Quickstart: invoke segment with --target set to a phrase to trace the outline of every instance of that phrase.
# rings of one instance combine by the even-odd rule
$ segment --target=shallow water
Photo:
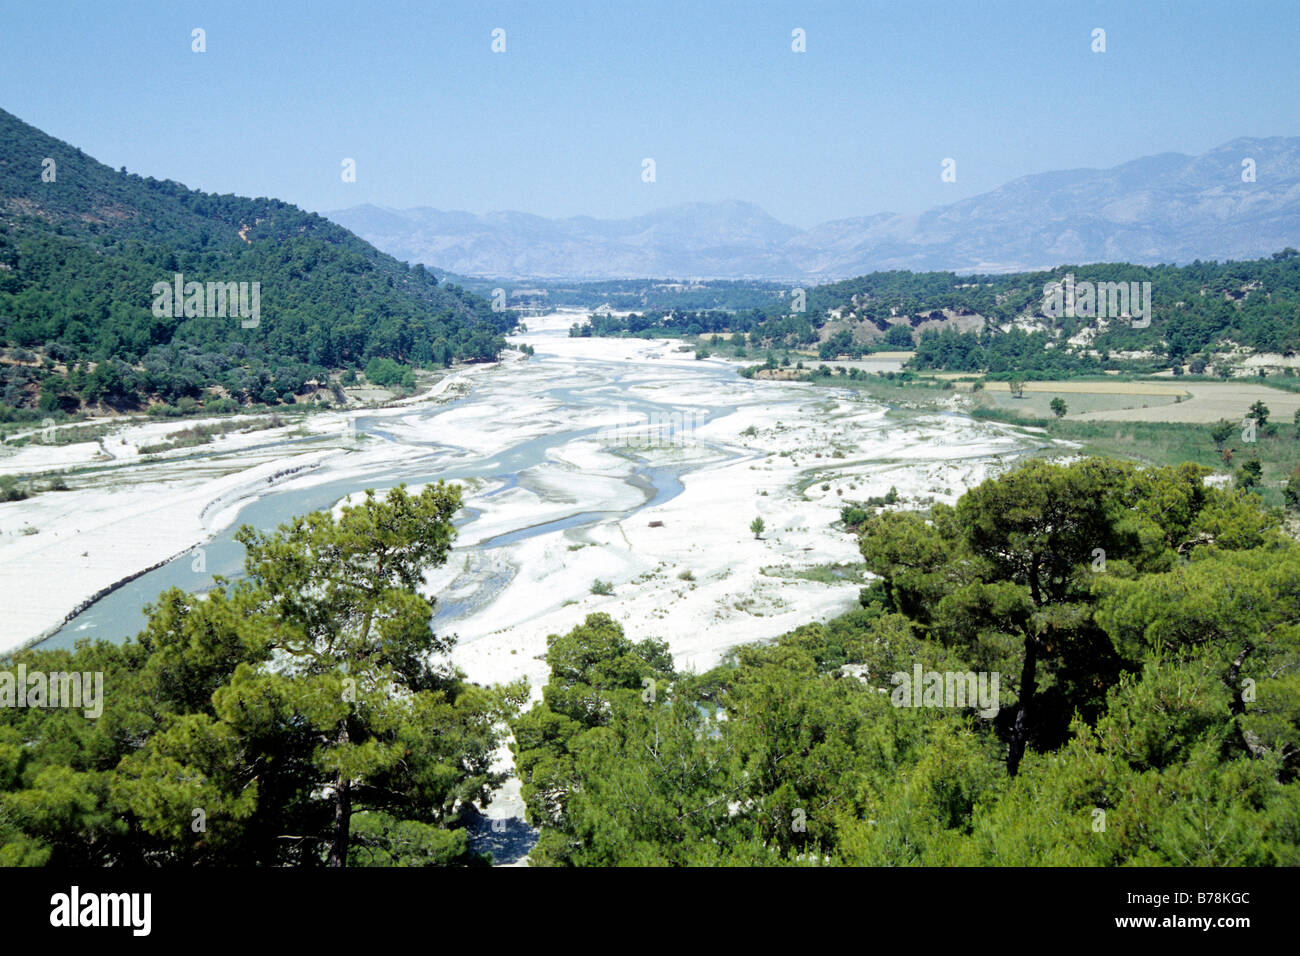
[[[233,537],[245,523],[266,532],[298,515],[334,506],[340,499],[368,488],[380,490],[402,483],[414,485],[445,479],[483,478],[502,485],[480,496],[484,501],[518,486],[520,473],[548,462],[548,453],[573,441],[594,437],[601,428],[573,424],[617,406],[633,413],[666,415],[688,407],[698,410],[700,424],[733,411],[735,406],[672,400],[676,390],[661,385],[678,380],[692,390],[703,384],[734,389],[738,398],[753,387],[733,369],[713,366],[652,368],[643,363],[584,361],[545,349],[555,332],[529,336],[538,352],[522,366],[499,370],[477,379],[470,394],[444,404],[415,406],[398,417],[356,417],[356,433],[402,446],[393,463],[362,474],[308,487],[274,492],[244,505],[232,525],[195,549],[119,587],[76,615],[38,647],[65,648],[84,638],[120,641],[139,632],[145,625],[144,607],[170,587],[200,593],[212,588],[214,575],[234,579],[241,574],[244,548]],[[405,425],[417,427],[421,436],[437,432],[438,417],[478,405],[498,407],[506,397],[515,402],[529,397],[543,401],[548,414],[569,422],[552,432],[513,443],[486,456],[446,443],[404,437]],[[699,464],[652,465],[631,453],[635,472],[624,480],[641,491],[642,502],[620,510],[592,510],[590,502],[574,501],[568,514],[553,518],[556,504],[547,504],[548,519],[515,527],[473,545],[455,547],[457,554],[494,549],[536,536],[622,518],[671,499],[682,492],[681,477]],[[489,601],[509,580],[500,574],[487,576],[471,599],[439,605],[435,626],[456,618]],[[465,508],[456,517],[462,532],[481,517],[481,509]],[[518,394],[525,380],[541,387],[530,396]],[[719,457],[736,457],[736,451],[710,445]],[[303,439],[286,439],[284,445],[301,443]],[[646,397],[662,391],[663,399]]]

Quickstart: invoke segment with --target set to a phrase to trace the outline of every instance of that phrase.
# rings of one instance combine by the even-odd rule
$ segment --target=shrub
[[[2,475],[0,479],[0,502],[7,502],[24,500],[29,496],[27,490],[19,485],[16,477],[9,475]]]

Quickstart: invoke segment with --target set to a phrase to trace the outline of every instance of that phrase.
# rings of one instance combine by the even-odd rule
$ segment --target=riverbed
[[[679,666],[706,669],[735,643],[766,638],[853,607],[861,583],[855,539],[835,526],[842,505],[897,489],[904,506],[951,500],[1034,444],[1013,429],[952,414],[903,413],[861,398],[846,389],[744,379],[733,362],[701,360],[669,341],[568,337],[572,315],[561,313],[530,322],[530,331],[511,340],[533,346],[536,354],[456,372],[434,394],[386,409],[313,415],[303,426],[238,435],[159,461],[134,459],[126,452],[175,424],[129,425],[99,442],[116,460],[71,481],[72,489],[0,506],[0,599],[6,609],[0,650],[41,639],[41,647],[69,646],[81,638],[123,640],[142,629],[145,606],[169,587],[205,592],[215,576],[238,577],[243,552],[232,536],[242,523],[268,530],[299,513],[338,506],[362,490],[449,480],[464,486],[466,507],[457,517],[459,536],[447,565],[428,570],[425,589],[437,600],[435,629],[459,636],[454,658],[472,679],[488,682],[527,676],[536,689],[545,678],[545,639],[602,610],[621,622],[632,639],[667,639]],[[758,536],[749,529],[756,516],[766,525]]]

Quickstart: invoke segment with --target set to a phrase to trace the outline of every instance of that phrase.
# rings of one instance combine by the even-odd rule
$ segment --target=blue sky
[[[6,2],[0,17],[0,106],[111,165],[216,192],[275,196],[318,211],[365,203],[620,218],[687,201],[750,200],[795,226],[881,211],[912,212],[973,195],[1034,171],[1110,165],[1161,151],[1199,153],[1239,136],[1300,135],[1300,3],[1279,2],[912,2],[871,3],[567,2],[162,2]],[[339,167],[345,156],[357,160],[357,182],[343,183]],[[207,52],[191,52],[191,29],[206,30]],[[791,52],[791,30],[806,30],[807,53]],[[957,182],[940,182],[940,163],[955,158]],[[506,53],[491,52],[491,30],[506,30]],[[1092,53],[1091,31],[1106,29],[1106,53]],[[644,157],[656,159],[656,183],[640,180]]]

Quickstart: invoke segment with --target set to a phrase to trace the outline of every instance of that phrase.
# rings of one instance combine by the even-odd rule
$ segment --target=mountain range
[[[830,280],[890,269],[998,273],[1049,268],[1063,264],[1111,261],[1153,264],[1260,257],[1297,243],[1300,233],[1300,138],[1240,138],[1195,157],[1171,152],[1144,157],[1107,169],[1076,169],[1023,176],[993,191],[914,215],[883,213],[826,222],[805,230],[783,223],[750,202],[688,203],[634,218],[605,220],[583,217],[552,219],[521,212],[494,212],[482,215],[423,207],[401,210],[364,205],[324,214],[395,257],[468,276],[573,279],[684,277]],[[1252,160],[1254,181],[1245,180],[1244,160]]]

